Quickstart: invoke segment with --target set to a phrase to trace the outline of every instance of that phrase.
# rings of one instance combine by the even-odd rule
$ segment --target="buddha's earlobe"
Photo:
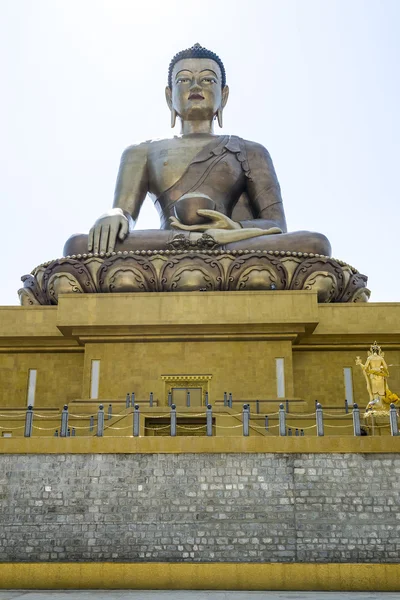
[[[176,110],[173,107],[171,110],[171,128],[173,128],[175,127],[177,114]]]
[[[229,95],[229,88],[227,85],[223,88],[222,93],[222,100],[221,105],[217,112],[217,118],[219,126],[221,129],[223,126],[223,110],[225,107],[227,103]]]
[[[176,123],[177,112],[176,111],[173,107],[172,100],[172,94],[171,90],[168,85],[165,90],[165,94],[167,103],[171,113],[171,128],[174,128]]]

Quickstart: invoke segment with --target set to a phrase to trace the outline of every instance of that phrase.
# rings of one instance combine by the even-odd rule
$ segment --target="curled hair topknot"
[[[191,47],[187,49],[181,51],[176,54],[172,59],[169,66],[168,73],[168,85],[171,89],[172,85],[172,72],[175,64],[180,60],[187,58],[208,58],[214,60],[219,66],[221,71],[222,81],[221,83],[223,88],[226,84],[226,74],[224,65],[222,61],[218,55],[197,43]]]

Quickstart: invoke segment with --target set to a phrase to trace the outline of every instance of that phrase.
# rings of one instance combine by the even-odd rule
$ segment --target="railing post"
[[[61,420],[60,437],[67,437],[68,433],[68,405],[64,405],[63,412],[62,410]]]
[[[232,408],[233,404],[233,398],[232,393],[229,393],[228,400],[228,404],[229,408]]]
[[[346,398],[345,400],[345,413],[348,414],[349,412],[348,400]]]
[[[298,437],[299,435],[299,430],[297,427],[295,430],[295,436]]]
[[[224,392],[224,406],[227,406],[228,404],[227,396],[227,392]]]
[[[76,431],[74,427],[72,427],[71,434],[71,436],[75,437],[76,435]]]
[[[286,417],[283,403],[281,403],[279,407],[279,435],[282,436],[286,436]]]
[[[172,403],[172,393],[170,392],[168,392],[168,406],[171,407]]]
[[[213,432],[212,431],[212,406],[209,404],[208,403],[206,410],[206,435],[208,436],[212,436]]]
[[[130,395],[128,392],[126,395],[126,408],[129,408],[130,404]]]
[[[68,428],[67,435],[67,437],[71,437],[71,430],[72,429]]]
[[[133,422],[133,436],[137,438],[140,434],[140,408],[138,404],[137,403],[134,407]]]
[[[249,405],[244,403],[243,408],[243,436],[249,436],[249,415],[250,417],[249,409]]]
[[[187,390],[186,399],[186,406],[189,407],[191,406],[191,399],[190,392],[191,391]]]
[[[56,429],[54,435],[54,437],[59,437],[59,433],[58,429]]]
[[[111,420],[112,416],[112,406],[111,402],[108,406],[108,420]]]
[[[390,405],[390,414],[389,412],[390,419],[390,423],[391,435],[394,436],[399,436],[398,419],[397,411],[395,406],[392,402]]]
[[[135,404],[135,394],[133,391],[131,394],[131,404],[130,404],[133,408]]]
[[[304,433],[304,429],[300,429],[300,436],[304,437],[302,436],[306,435]]]
[[[170,416],[170,435],[172,436],[176,436],[177,423],[176,412],[176,405],[172,403],[171,407]]]
[[[154,399],[153,392],[150,392],[149,402],[149,406],[152,407],[153,407],[153,401]]]
[[[355,404],[353,404],[353,423],[354,435],[356,436],[360,436],[361,434],[360,421],[360,415],[358,406],[355,402]]]
[[[209,404],[209,394],[207,390],[205,393],[205,404],[207,408]]]
[[[94,428],[94,416],[90,416],[89,431],[92,432],[93,432]]]
[[[24,437],[31,437],[32,435],[33,421],[33,408],[30,404],[26,412],[25,423]]]
[[[323,412],[322,406],[319,402],[316,408],[316,420],[317,436],[324,436]]]
[[[288,430],[288,436],[292,436],[292,428],[289,427]]]
[[[104,426],[104,409],[103,405],[100,405],[97,417],[97,437],[101,437],[103,436]]]
[[[265,415],[265,430],[268,431],[269,431],[269,419],[268,415]]]

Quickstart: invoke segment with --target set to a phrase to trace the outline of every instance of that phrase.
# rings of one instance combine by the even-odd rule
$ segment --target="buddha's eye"
[[[216,79],[211,77],[206,77],[202,79],[203,82],[208,83],[216,83]]]
[[[189,78],[178,78],[176,82],[177,84],[180,83],[187,83],[189,82]]]

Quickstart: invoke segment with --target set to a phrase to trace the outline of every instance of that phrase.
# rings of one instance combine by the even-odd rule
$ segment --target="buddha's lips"
[[[194,93],[189,95],[189,100],[203,100],[204,98],[205,97],[198,93]]]

